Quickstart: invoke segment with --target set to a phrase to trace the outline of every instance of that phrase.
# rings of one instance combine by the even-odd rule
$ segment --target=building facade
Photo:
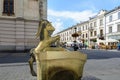
[[[89,43],[87,44],[90,45],[94,42],[99,44],[100,40],[105,40],[110,38],[115,39],[119,41],[120,41],[120,6],[118,7],[117,7],[114,9],[109,11],[103,10],[99,11],[99,12],[96,16],[92,17],[90,17],[88,21],[82,22],[77,24],[72,27],[74,30],[75,26],[77,29],[77,33],[80,33],[80,36],[76,39],[80,42],[81,41],[84,43],[85,42]],[[65,37],[65,33],[66,31],[70,31],[73,29],[69,28],[65,30],[58,33],[59,35],[59,33],[63,35],[60,35],[62,39],[61,42],[65,40],[64,39],[69,36],[70,35],[71,35],[75,32],[71,33],[73,32],[69,33],[69,35],[67,36],[67,34]],[[67,40],[69,41],[73,41],[73,39],[71,40]],[[64,34],[64,38],[63,36]]]
[[[35,34],[37,31],[38,26],[40,18],[47,19],[47,0],[0,0],[0,50],[22,50],[29,49],[33,47],[37,44],[39,40],[37,39],[35,39]]]
[[[97,15],[89,19],[89,26],[88,30],[89,34],[89,38],[88,41],[89,39],[89,43],[90,45],[92,41],[93,42],[99,43],[99,40],[104,40],[106,36],[105,35],[105,31],[106,33],[105,28],[105,14],[108,12],[105,10],[101,10]]]
[[[117,7],[114,9],[110,11],[105,15],[106,21],[106,38],[109,39],[115,39],[120,41],[120,6],[118,7]]]

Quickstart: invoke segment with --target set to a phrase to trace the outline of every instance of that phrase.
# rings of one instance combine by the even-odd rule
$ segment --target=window
[[[90,27],[92,27],[92,23],[90,23]]]
[[[86,39],[88,35],[87,34],[86,32]]]
[[[120,12],[118,12],[118,19],[120,19]]]
[[[9,16],[13,15],[14,13],[14,0],[4,0],[3,10],[3,14],[5,14]]]
[[[84,31],[84,27],[83,25],[83,29]]]
[[[90,32],[90,36],[92,37],[93,32]]]
[[[94,22],[94,27],[96,27],[96,22]]]
[[[97,33],[95,32],[97,31],[94,31],[94,35],[95,37]]]
[[[112,26],[110,26],[109,29],[109,33],[112,33]]]
[[[120,24],[118,24],[117,27],[117,32],[120,32]]]
[[[103,30],[101,28],[100,32],[100,36],[103,36]]]
[[[100,19],[100,26],[104,25],[103,24],[103,19]]]
[[[84,35],[83,33],[83,37],[84,39]]]
[[[112,20],[112,16],[113,15],[109,16],[109,22],[113,21]]]
[[[88,27],[87,26],[86,24],[86,31]]]
[[[81,27],[79,27],[79,31],[81,31]]]

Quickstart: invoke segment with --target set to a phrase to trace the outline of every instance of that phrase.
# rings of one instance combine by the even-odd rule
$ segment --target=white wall
[[[117,23],[119,23],[120,21],[120,19],[118,19],[118,12],[120,11],[115,12],[117,11],[111,13],[107,15],[106,16],[106,32],[108,35],[109,31],[109,27],[112,26],[112,31],[113,33],[117,32]],[[109,16],[112,15],[112,19],[113,18],[111,22],[109,22]]]

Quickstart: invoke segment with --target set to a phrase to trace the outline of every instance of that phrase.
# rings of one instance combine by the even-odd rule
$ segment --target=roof
[[[113,9],[109,11],[104,15],[106,15],[115,11],[120,9],[120,6],[119,6],[117,7],[116,7]]]

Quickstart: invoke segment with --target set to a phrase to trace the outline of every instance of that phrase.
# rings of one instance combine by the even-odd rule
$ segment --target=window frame
[[[103,19],[100,19],[100,26],[104,25],[103,24]]]
[[[94,36],[97,36],[97,31],[94,31]]]
[[[103,36],[103,29],[100,29],[100,36]]]
[[[117,24],[117,32],[120,32],[120,24]]]
[[[14,15],[14,0],[3,0],[3,15],[11,16]],[[12,5],[11,6],[11,4],[12,4]]]
[[[118,12],[118,19],[120,19],[120,12]]]
[[[109,22],[112,22],[112,15],[110,15],[109,18]]]
[[[109,26],[109,33],[112,33],[112,26]]]
[[[92,37],[93,36],[93,32],[91,31],[90,33],[90,37]]]
[[[97,22],[95,21],[94,23],[94,27],[96,27],[97,26]]]

